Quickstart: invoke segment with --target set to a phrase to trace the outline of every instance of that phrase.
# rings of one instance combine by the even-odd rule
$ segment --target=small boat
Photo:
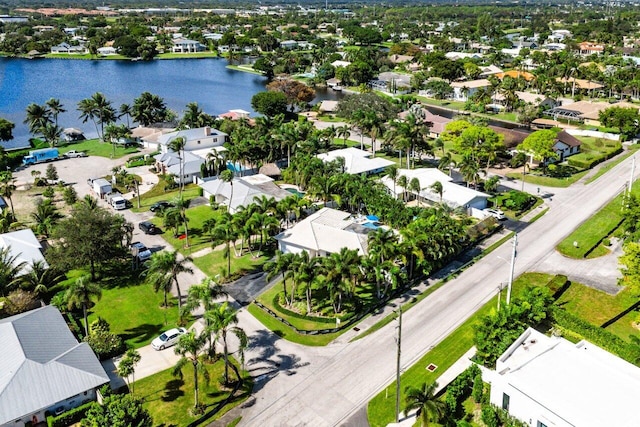
[[[342,91],[342,86],[338,85],[336,85],[331,88],[335,91]]]

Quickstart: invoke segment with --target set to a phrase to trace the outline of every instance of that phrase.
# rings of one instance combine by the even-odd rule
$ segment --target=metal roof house
[[[292,196],[292,193],[282,189],[276,184],[273,179],[265,175],[259,174],[242,177],[235,177],[231,183],[215,178],[198,184],[203,190],[203,195],[207,198],[214,198],[217,203],[228,206],[231,213],[235,213],[242,207],[247,207],[263,196],[279,201]]]
[[[49,267],[42,253],[42,246],[31,229],[24,229],[16,231],[0,234],[0,249],[8,248],[10,257],[16,257],[16,263],[26,263],[20,274],[27,274],[30,270],[32,265],[38,261],[44,262],[44,265]],[[1,377],[1,369],[0,374]]]
[[[344,172],[351,175],[359,175],[364,173],[368,175],[382,172],[388,167],[395,163],[391,161],[383,158],[372,157],[372,153],[353,147],[349,147],[318,154],[316,157],[327,163],[336,160],[340,158],[344,159]]]
[[[52,306],[47,306],[0,320],[0,341],[4,347],[0,355],[0,426],[23,426],[27,423],[35,424],[44,420],[46,412],[53,412],[58,408],[71,409],[96,398],[96,389],[109,382],[109,377],[87,343],[79,343],[69,329],[58,309]]]
[[[637,411],[637,391],[640,387],[640,368],[629,363],[584,340],[574,344],[561,337],[549,337],[533,329],[529,328],[513,343],[497,361],[495,371],[485,371],[482,378],[491,384],[490,402],[506,410],[513,416],[532,426],[543,427],[597,427],[604,426],[631,427],[640,425],[640,416]]]

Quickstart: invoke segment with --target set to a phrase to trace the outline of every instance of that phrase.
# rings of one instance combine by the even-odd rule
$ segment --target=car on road
[[[135,242],[130,245],[130,249],[133,256],[137,258],[139,262],[144,262],[149,259],[152,255],[150,250],[141,242]]]
[[[491,216],[498,220],[506,220],[506,216],[505,216],[503,211],[502,211],[498,209],[489,208],[482,210],[489,216]]]
[[[146,234],[157,234],[161,232],[159,228],[157,227],[152,223],[148,221],[144,221],[139,223],[139,229],[145,233]]]
[[[74,150],[72,150],[65,153],[64,156],[68,158],[74,158],[87,157],[87,154],[83,152]]]
[[[175,328],[167,331],[163,333],[152,341],[151,346],[156,350],[164,350],[164,349],[174,345],[178,342],[179,337],[188,331],[184,328]]]
[[[151,205],[150,209],[149,209],[151,212],[162,211],[167,208],[175,206],[173,204],[167,201],[159,201]]]

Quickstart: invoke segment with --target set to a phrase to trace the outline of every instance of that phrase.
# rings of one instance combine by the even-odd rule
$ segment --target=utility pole
[[[635,155],[632,159],[632,164],[631,173],[628,185],[628,197],[632,196],[631,195],[632,187],[634,178],[635,170]]]
[[[398,311],[398,326],[397,349],[396,377],[396,423],[400,422],[399,421],[400,407],[400,399],[401,385],[400,378],[401,356],[401,346],[402,324],[402,307],[400,304]]]
[[[510,303],[511,296],[512,286],[514,275],[515,261],[517,254],[517,233],[514,234],[513,242],[512,257],[510,267],[510,272],[507,291],[506,303],[507,307]]]

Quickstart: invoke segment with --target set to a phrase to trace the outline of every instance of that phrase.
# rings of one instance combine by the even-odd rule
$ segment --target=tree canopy
[[[285,113],[287,108],[287,99],[285,94],[281,92],[259,92],[252,97],[251,101],[251,105],[254,110],[269,117],[273,117],[279,114]]]
[[[128,394],[112,394],[105,397],[102,405],[96,402],[90,407],[81,423],[82,427],[100,427],[104,426],[121,427],[150,427],[154,424],[152,418],[147,410],[143,408],[141,401]]]
[[[12,132],[15,127],[15,124],[3,118],[0,118],[0,141],[8,141],[14,138]]]
[[[558,154],[553,149],[557,135],[557,131],[552,129],[542,130],[534,132],[526,138],[524,140],[517,148],[530,154],[535,160],[542,161],[550,159],[554,159],[558,157]]]
[[[615,107],[611,107],[599,112],[599,120],[604,126],[618,128],[620,133],[628,138],[633,137],[640,132],[640,114],[638,109],[632,107],[628,108]]]

